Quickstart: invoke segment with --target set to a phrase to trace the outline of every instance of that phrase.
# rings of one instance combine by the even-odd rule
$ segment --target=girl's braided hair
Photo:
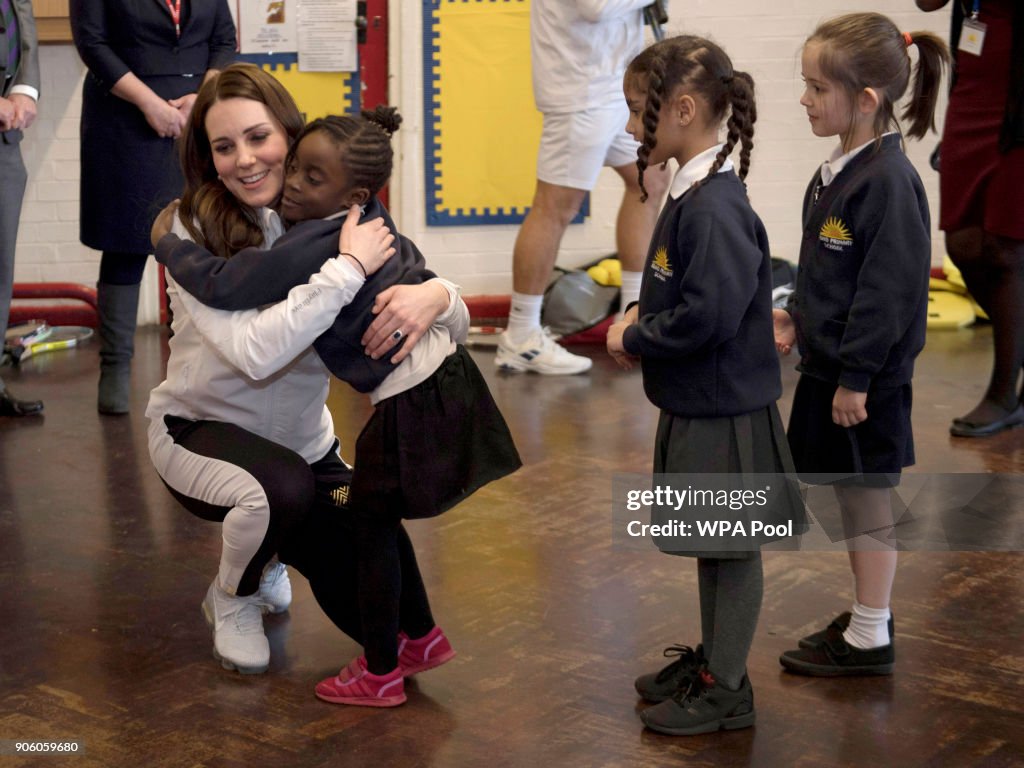
[[[642,180],[651,152],[657,144],[657,127],[663,102],[680,89],[701,96],[710,108],[711,119],[720,123],[727,117],[725,145],[718,154],[707,176],[697,184],[702,184],[715,175],[739,142],[741,146],[738,176],[744,180],[749,170],[756,111],[753,80],[748,73],[735,70],[727,54],[715,43],[697,36],[684,35],[666,39],[649,47],[634,58],[627,69],[626,75],[641,90],[646,89],[646,103],[643,116],[644,140],[638,151],[637,165],[643,201],[648,197]]]
[[[288,163],[293,159],[295,150],[302,138],[316,131],[324,131],[342,151],[342,162],[349,176],[352,187],[366,187],[372,195],[376,195],[387,183],[393,170],[393,151],[391,145],[391,136],[400,126],[402,119],[396,108],[381,105],[372,110],[363,110],[358,117],[349,115],[338,116],[332,115],[313,120],[299,133],[289,153]]]

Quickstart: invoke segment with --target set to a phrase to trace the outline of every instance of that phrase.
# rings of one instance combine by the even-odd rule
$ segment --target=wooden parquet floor
[[[220,528],[190,517],[169,496],[147,459],[144,410],[147,391],[161,379],[167,333],[155,328],[140,330],[133,377],[136,412],[123,418],[100,417],[95,410],[96,350],[94,345],[41,358],[2,374],[14,393],[45,399],[44,419],[0,421],[0,739],[82,740],[84,755],[28,759],[0,755],[0,767],[27,765],[90,767],[251,767],[503,768],[657,766],[860,766],[1024,766],[1024,557],[1021,553],[913,552],[902,555],[895,591],[898,663],[891,678],[823,680],[787,676],[777,664],[778,654],[849,606],[852,586],[846,555],[840,552],[772,552],[765,555],[765,602],[749,666],[759,717],[753,729],[691,738],[665,738],[642,729],[632,679],[661,664],[661,648],[675,642],[697,643],[699,628],[694,561],[611,547],[610,494],[613,473],[649,471],[656,412],[643,395],[639,373],[619,373],[598,347],[584,349],[597,360],[591,374],[570,378],[498,375],[488,350],[474,352],[520,445],[525,467],[437,520],[410,523],[436,615],[460,654],[454,661],[409,683],[409,703],[395,710],[348,709],[319,702],[311,693],[314,683],[346,663],[359,649],[322,616],[303,579],[294,573],[295,600],[290,613],[266,619],[273,663],[265,676],[242,676],[222,669],[211,656],[211,638],[198,607],[218,562]],[[989,330],[982,328],[931,335],[915,381],[915,429],[919,472],[1021,472],[1024,467],[1024,428],[984,440],[955,440],[947,434],[949,419],[973,406],[988,370]],[[339,386],[330,399],[343,445],[351,447],[369,406]],[[788,362],[784,416],[796,377]]]

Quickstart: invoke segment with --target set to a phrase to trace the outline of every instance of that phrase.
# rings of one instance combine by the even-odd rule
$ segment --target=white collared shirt
[[[822,186],[828,186],[850,161],[870,145],[875,143],[878,140],[874,138],[845,153],[843,153],[841,144],[834,149],[828,160],[823,163],[820,170],[820,174]],[[882,135],[887,136],[896,132],[888,132]]]
[[[677,199],[687,192],[694,184],[706,177],[712,166],[718,153],[722,150],[725,144],[720,144],[708,148],[692,158],[676,171],[669,193],[673,199]],[[718,171],[720,173],[734,170],[734,165],[728,157]]]

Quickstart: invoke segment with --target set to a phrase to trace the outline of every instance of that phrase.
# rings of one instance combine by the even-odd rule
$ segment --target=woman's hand
[[[142,111],[147,122],[154,131],[162,138],[178,138],[185,124],[182,113],[169,102],[157,99],[148,102]]]
[[[832,417],[835,424],[844,427],[852,427],[866,420],[868,416],[866,409],[867,392],[858,392],[839,386],[836,391],[832,406]]]
[[[353,205],[350,209],[339,235],[339,255],[348,258],[367,277],[373,274],[396,252],[392,246],[395,236],[386,226],[383,219],[378,218],[361,225],[359,223],[361,212],[359,206]]]
[[[180,199],[175,199],[168,204],[158,215],[154,221],[151,230],[151,243],[155,248],[162,237],[169,233],[173,225],[173,218],[177,213],[180,203]]]
[[[195,101],[197,97],[197,93],[191,93],[178,98],[169,100],[168,103],[173,107],[178,110],[182,117],[182,126],[187,124]]]
[[[400,350],[391,358],[391,362],[398,363],[402,361],[426,331],[449,306],[450,296],[446,287],[436,280],[417,285],[394,285],[381,292],[376,298],[372,311],[377,316],[361,338],[367,355],[374,359],[379,359],[404,340]],[[395,332],[401,332],[396,339]]]
[[[773,309],[772,313],[773,317],[774,337],[776,347],[778,352],[782,355],[788,355],[796,341],[796,336],[795,325],[791,315],[787,311],[780,309]]]

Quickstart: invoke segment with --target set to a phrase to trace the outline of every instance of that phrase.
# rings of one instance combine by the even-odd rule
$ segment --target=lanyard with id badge
[[[958,46],[958,50],[977,56],[981,56],[987,25],[979,20],[981,0],[973,0],[973,6],[970,18],[964,21]]]

